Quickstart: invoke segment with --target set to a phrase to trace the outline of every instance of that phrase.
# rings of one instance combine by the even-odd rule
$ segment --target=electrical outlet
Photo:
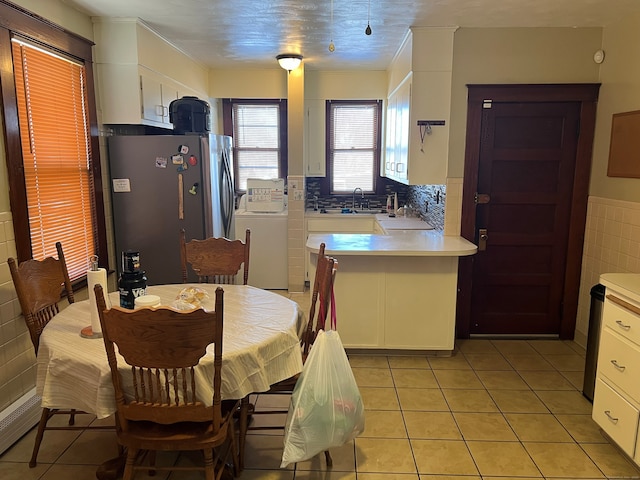
[[[304,199],[304,191],[302,190],[296,190],[298,189],[294,190],[294,200],[297,201],[303,201]]]

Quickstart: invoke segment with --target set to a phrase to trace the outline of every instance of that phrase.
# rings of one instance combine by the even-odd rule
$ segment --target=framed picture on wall
[[[612,118],[612,122],[609,157],[607,175],[610,177],[617,177],[640,178],[640,110],[613,114]]]

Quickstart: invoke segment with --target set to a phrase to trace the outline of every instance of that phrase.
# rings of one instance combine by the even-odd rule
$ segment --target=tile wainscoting
[[[640,203],[623,201],[591,196],[588,202],[587,220],[585,232],[578,311],[576,324],[575,341],[581,345],[586,345],[589,319],[590,301],[590,289],[599,282],[599,276],[604,273],[640,273]]]
[[[7,259],[16,256],[16,249],[13,231],[12,217],[10,212],[0,212],[0,413],[26,393],[35,387],[35,357],[29,334],[22,316],[8,266]]]

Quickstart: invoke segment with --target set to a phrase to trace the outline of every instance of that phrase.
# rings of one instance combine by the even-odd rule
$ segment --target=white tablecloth
[[[270,385],[294,375],[302,370],[302,364],[298,333],[305,317],[296,303],[278,294],[249,286],[221,285],[224,290],[224,321],[222,379],[221,393],[223,399],[241,399],[249,393],[267,391]],[[43,408],[74,408],[93,413],[99,418],[107,417],[116,411],[110,371],[102,338],[87,339],[80,336],[81,329],[91,324],[88,300],[72,304],[53,318],[41,335],[37,360],[37,392],[42,398]],[[202,401],[212,401],[213,352],[201,360],[198,374],[201,380],[198,385]],[[148,287],[147,293],[159,295],[163,305],[170,305],[185,284]],[[217,285],[197,284],[209,293],[212,307]],[[109,294],[113,305],[119,305],[118,292]]]

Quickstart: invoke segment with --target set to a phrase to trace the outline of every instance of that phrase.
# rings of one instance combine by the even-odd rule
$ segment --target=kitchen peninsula
[[[423,351],[441,354],[450,354],[454,347],[458,262],[458,257],[476,254],[477,247],[460,236],[444,236],[440,231],[428,230],[383,230],[383,233],[356,233],[309,234],[306,245],[310,258],[309,278],[314,278],[316,262],[320,244],[325,242],[325,253],[335,257],[339,264],[335,287],[337,327],[344,345],[349,351],[402,350]]]

